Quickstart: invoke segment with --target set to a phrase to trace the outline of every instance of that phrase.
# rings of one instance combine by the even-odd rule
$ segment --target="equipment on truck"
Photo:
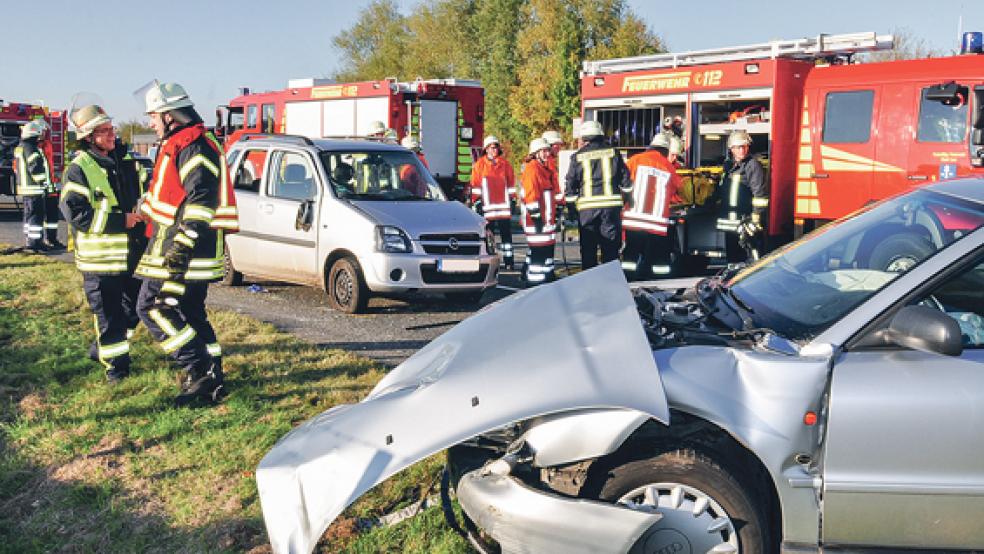
[[[751,152],[766,168],[771,197],[766,228],[766,251],[871,202],[920,185],[952,177],[984,174],[984,71],[978,32],[967,38],[961,56],[858,64],[856,54],[892,47],[894,37],[870,32],[776,41],[745,46],[585,62],[582,69],[582,121],[596,121],[626,156],[642,149],[671,121],[680,121],[685,149],[680,157],[683,205],[677,207],[672,230],[678,261],[689,266],[724,263],[725,236],[714,228],[716,210],[710,205],[728,152],[728,138],[735,130],[747,133]]]
[[[47,139],[40,144],[51,164],[52,179],[59,184],[64,166],[65,133],[67,129],[67,121],[65,111],[52,111],[41,105],[25,103],[7,103],[0,99],[0,195],[14,196],[15,192],[15,180],[13,170],[13,152],[21,137],[21,127],[35,120],[43,120],[47,128]]]
[[[246,134],[289,134],[317,138],[364,138],[391,128],[397,135],[388,139],[394,143],[407,136],[413,137],[426,155],[431,172],[449,198],[461,199],[469,179],[473,161],[479,155],[484,128],[484,91],[478,81],[455,79],[436,79],[401,82],[394,79],[339,84],[327,79],[293,79],[284,90],[252,94],[246,89],[227,105],[218,107],[215,131],[229,146]]]

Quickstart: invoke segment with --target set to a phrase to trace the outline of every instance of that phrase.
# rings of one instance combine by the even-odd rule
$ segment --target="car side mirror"
[[[892,319],[888,328],[884,332],[884,337],[888,342],[901,346],[921,351],[941,354],[949,356],[959,356],[962,352],[962,343],[960,326],[954,319],[937,309],[921,306],[913,305],[902,308]]]
[[[314,200],[305,200],[299,205],[297,215],[295,221],[295,229],[299,230],[308,231],[312,225],[314,212]]]

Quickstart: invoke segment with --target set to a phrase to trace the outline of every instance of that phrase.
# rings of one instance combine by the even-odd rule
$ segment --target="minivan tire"
[[[362,274],[361,268],[357,260],[351,257],[345,257],[337,260],[330,266],[327,282],[327,291],[329,305],[334,309],[341,312],[352,314],[365,312],[369,297],[369,292]]]
[[[243,282],[243,274],[235,270],[232,261],[231,256],[228,249],[228,245],[225,245],[223,256],[224,274],[221,281],[222,284],[228,286],[240,286]]]

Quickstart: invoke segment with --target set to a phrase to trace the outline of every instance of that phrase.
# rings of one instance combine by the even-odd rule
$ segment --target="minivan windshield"
[[[984,224],[984,205],[925,190],[921,190],[885,200],[821,228],[807,236],[778,250],[735,275],[726,285],[727,292],[735,297],[735,303],[746,308],[755,327],[770,329],[793,340],[807,340],[817,335],[899,276]]]
[[[321,158],[335,194],[340,198],[375,201],[428,200],[445,200],[443,194],[438,184],[416,155],[409,151],[388,150],[369,151],[321,152]]]

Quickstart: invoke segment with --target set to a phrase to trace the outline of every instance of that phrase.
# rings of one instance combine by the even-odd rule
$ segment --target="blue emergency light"
[[[964,32],[961,43],[961,54],[979,54],[984,53],[984,33],[980,32]]]

